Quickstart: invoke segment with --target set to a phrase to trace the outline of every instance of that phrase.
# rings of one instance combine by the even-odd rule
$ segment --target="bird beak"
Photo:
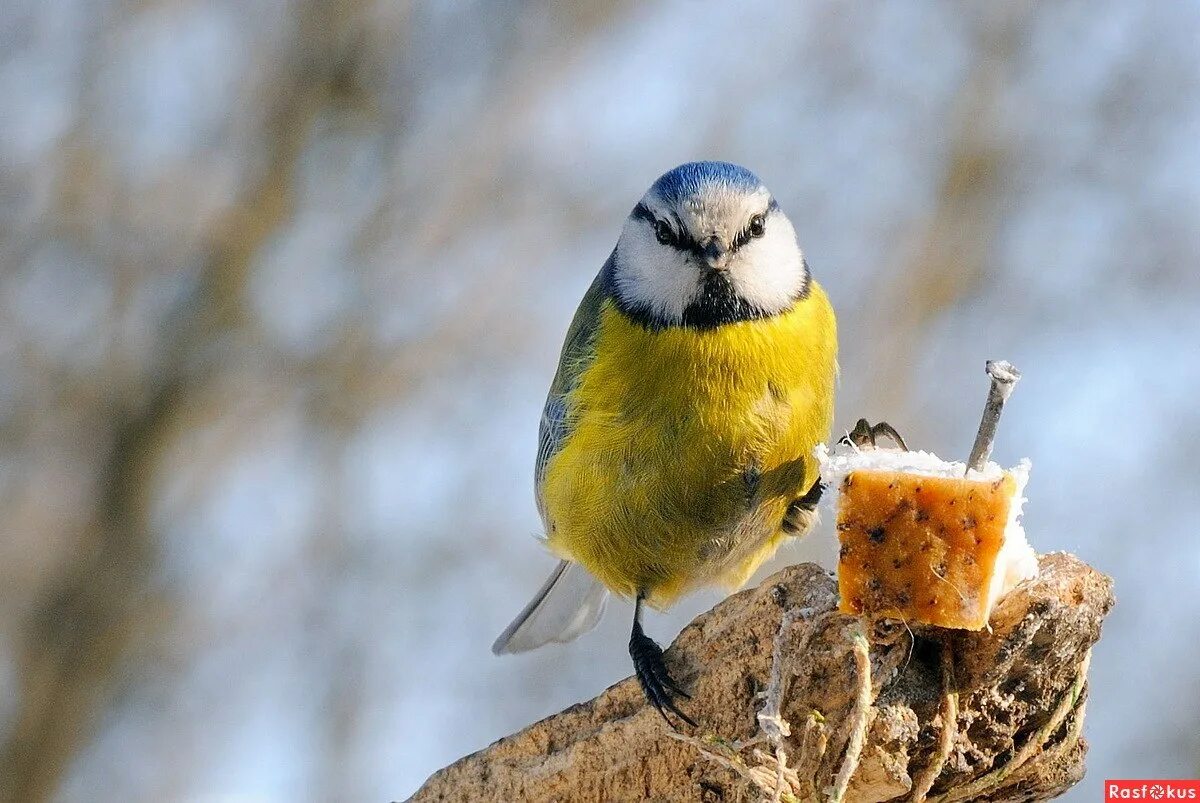
[[[711,269],[721,271],[726,270],[729,257],[729,248],[717,237],[712,237],[701,245],[701,255],[706,265]]]

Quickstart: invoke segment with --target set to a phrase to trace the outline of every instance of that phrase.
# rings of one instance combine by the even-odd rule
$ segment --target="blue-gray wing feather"
[[[494,643],[492,649],[495,654],[523,652],[553,641],[570,641],[595,626],[603,612],[608,593],[600,582],[581,565],[568,560],[562,560],[541,589]],[[545,403],[539,429],[539,442],[535,470],[537,504],[547,530],[551,527],[543,501],[543,486],[548,464],[569,439],[573,428],[572,391],[593,360],[595,343],[605,291],[607,264],[583,297],[566,335],[558,366]]]
[[[566,335],[558,366],[544,406],[539,429],[539,442],[535,470],[535,483],[538,507],[545,522],[546,515],[541,494],[547,465],[571,435],[572,419],[568,396],[594,357],[595,336],[599,326],[601,308],[606,295],[603,269],[583,297]]]

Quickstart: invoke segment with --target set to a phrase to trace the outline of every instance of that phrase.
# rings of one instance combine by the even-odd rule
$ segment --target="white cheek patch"
[[[747,241],[732,257],[729,268],[729,274],[737,294],[752,305],[768,313],[777,313],[788,309],[803,292],[808,280],[802,253],[797,244],[793,227],[785,216],[777,210],[769,215],[764,236]]]
[[[622,300],[630,306],[648,311],[655,317],[669,324],[681,324],[685,310],[700,293],[700,272],[689,261],[687,254],[658,242],[648,223],[632,217],[627,223],[618,244],[616,266],[613,277],[617,292]]]

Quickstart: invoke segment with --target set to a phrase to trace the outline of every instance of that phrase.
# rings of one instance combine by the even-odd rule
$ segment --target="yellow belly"
[[[595,357],[567,401],[573,432],[547,466],[542,488],[549,546],[560,556],[580,562],[613,592],[628,596],[644,590],[651,604],[662,606],[694,587],[713,583],[739,587],[779,544],[785,507],[817,479],[813,448],[828,438],[832,422],[836,359],[836,330],[833,312],[823,291],[813,282],[809,295],[787,312],[764,320],[739,322],[704,331],[675,327],[653,333],[630,321],[606,301],[595,341]]]

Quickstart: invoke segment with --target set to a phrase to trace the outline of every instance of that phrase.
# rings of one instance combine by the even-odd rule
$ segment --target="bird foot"
[[[675,729],[675,725],[667,715],[668,710],[691,726],[696,728],[696,722],[676,706],[675,697],[691,698],[671,677],[665,665],[662,648],[642,631],[640,622],[635,622],[629,645],[629,651],[633,661],[636,676],[647,699],[657,709],[669,726]]]
[[[812,515],[820,501],[825,489],[825,484],[818,478],[804,495],[792,501],[787,507],[783,522],[784,531],[793,535],[805,532],[812,524],[814,520]]]
[[[860,418],[853,429],[839,440],[839,443],[850,444],[860,447],[870,446],[873,448],[877,446],[877,439],[881,436],[886,436],[899,446],[903,451],[908,451],[908,447],[896,429],[886,422],[882,422],[872,425],[864,418]]]

